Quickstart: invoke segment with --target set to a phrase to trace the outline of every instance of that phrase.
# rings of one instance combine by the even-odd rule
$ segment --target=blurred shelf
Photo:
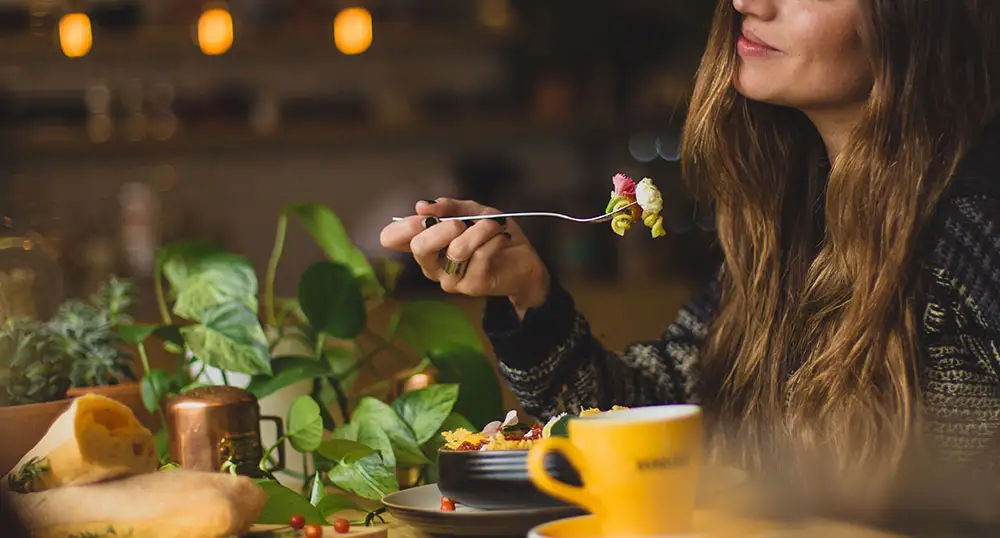
[[[0,80],[12,99],[82,99],[82,92],[95,85],[106,85],[115,96],[137,81],[148,88],[164,86],[178,99],[209,94],[226,87],[246,92],[267,92],[279,98],[309,97],[334,93],[365,93],[375,95],[394,92],[418,92],[445,89],[461,93],[480,92],[503,86],[509,78],[503,56],[492,44],[456,39],[438,48],[431,48],[409,41],[398,50],[381,42],[386,36],[379,34],[372,49],[359,56],[346,56],[336,51],[331,41],[319,39],[314,43],[298,46],[288,44],[283,36],[274,38],[273,46],[266,43],[256,48],[238,46],[228,54],[210,57],[203,55],[191,43],[174,44],[169,52],[153,53],[140,44],[125,39],[111,51],[96,50],[82,59],[68,59],[53,51],[37,51],[33,54],[17,52],[18,48],[0,39]]]
[[[17,132],[15,146],[20,158],[27,159],[55,155],[93,157],[120,154],[130,156],[170,153],[213,152],[279,151],[288,148],[325,148],[337,150],[371,147],[406,147],[456,145],[493,145],[513,143],[520,145],[572,139],[581,136],[610,133],[612,126],[596,121],[541,122],[528,118],[507,117],[464,121],[432,122],[393,127],[368,125],[352,127],[324,126],[303,126],[290,129],[281,129],[270,135],[255,135],[246,127],[231,126],[205,127],[190,131],[180,128],[173,138],[163,141],[148,139],[133,142],[117,139],[102,143],[89,142],[83,128],[35,128]]]

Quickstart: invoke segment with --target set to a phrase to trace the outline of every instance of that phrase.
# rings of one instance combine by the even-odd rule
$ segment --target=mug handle
[[[571,486],[555,479],[548,472],[545,465],[545,457],[550,452],[559,452],[563,454],[582,476],[584,467],[584,458],[577,448],[566,438],[558,437],[548,437],[535,442],[529,451],[527,461],[528,473],[532,482],[543,491],[554,496],[582,507],[592,514],[598,513],[602,508],[602,504],[598,498],[585,489],[586,483],[584,480],[584,487]]]
[[[264,416],[260,417],[260,422],[273,422],[276,429],[276,439],[280,440],[277,447],[278,457],[278,463],[274,468],[268,469],[268,472],[274,472],[284,470],[286,465],[285,442],[282,438],[284,437],[284,431],[283,422],[280,417],[272,416]]]

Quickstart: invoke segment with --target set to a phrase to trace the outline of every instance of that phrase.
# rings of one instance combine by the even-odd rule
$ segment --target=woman
[[[829,460],[837,472],[861,469],[892,473],[916,450],[980,468],[1000,468],[1000,188],[1000,126],[991,121],[997,111],[1000,75],[1000,3],[993,0],[725,0],[720,2],[699,72],[684,134],[684,171],[693,188],[713,199],[724,263],[716,283],[684,309],[659,340],[633,345],[618,355],[601,348],[565,290],[547,271],[514,222],[481,221],[468,228],[436,217],[497,212],[473,202],[446,199],[418,202],[415,217],[387,226],[381,237],[386,248],[411,251],[426,275],[447,291],[488,297],[484,326],[500,360],[501,373],[528,412],[540,418],[581,407],[698,401],[706,408],[717,441],[751,470]]]

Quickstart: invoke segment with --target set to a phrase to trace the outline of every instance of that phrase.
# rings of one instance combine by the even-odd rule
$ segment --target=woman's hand
[[[389,225],[382,230],[380,238],[383,247],[402,252],[411,252],[427,278],[440,283],[443,291],[473,296],[507,296],[522,317],[527,309],[540,306],[545,302],[549,291],[549,275],[541,260],[516,223],[502,219],[488,219],[466,222],[452,221],[440,222],[441,217],[498,214],[498,210],[470,201],[441,198],[433,201],[421,201],[416,204],[416,215]]]

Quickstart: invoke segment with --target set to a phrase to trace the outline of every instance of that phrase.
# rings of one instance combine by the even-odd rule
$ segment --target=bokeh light
[[[226,53],[231,47],[234,41],[233,20],[231,15],[227,10],[220,8],[205,10],[200,17],[198,23],[197,37],[199,47],[205,55],[220,55]]]
[[[58,25],[58,31],[61,50],[68,58],[78,58],[87,55],[92,48],[93,38],[90,18],[86,14],[80,13],[68,13],[61,18]]]
[[[369,49],[373,40],[373,24],[371,12],[363,8],[356,7],[342,10],[334,19],[334,37],[335,45],[340,52],[346,55],[355,55],[363,53]]]

